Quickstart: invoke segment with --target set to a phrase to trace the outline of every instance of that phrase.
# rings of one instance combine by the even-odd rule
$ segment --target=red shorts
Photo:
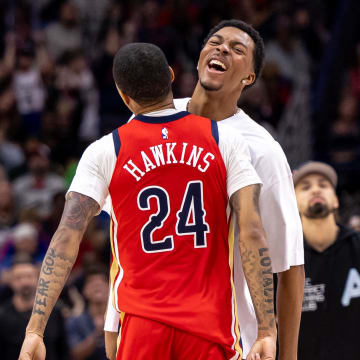
[[[204,339],[164,324],[144,318],[132,315],[125,314],[121,328],[121,337],[116,360],[207,360],[224,360],[228,359],[223,348],[219,344],[213,343]]]

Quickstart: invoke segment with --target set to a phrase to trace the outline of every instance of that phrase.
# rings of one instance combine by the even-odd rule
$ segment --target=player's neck
[[[337,237],[339,229],[338,225],[336,223],[334,215],[330,214],[327,218],[323,219],[309,219],[303,216],[302,220],[304,235],[307,243],[316,250],[320,252],[325,250],[334,243]]]
[[[144,105],[140,105],[142,104],[135,103],[133,109],[131,109],[135,115],[142,114],[150,113],[151,112],[163,110],[173,108],[175,108],[173,100],[173,96],[171,92],[164,100],[155,103]]]
[[[234,115],[238,110],[237,106],[238,94],[223,94],[219,91],[208,91],[203,88],[198,81],[187,110],[192,113],[201,116],[205,117],[210,118],[217,121],[223,120]]]

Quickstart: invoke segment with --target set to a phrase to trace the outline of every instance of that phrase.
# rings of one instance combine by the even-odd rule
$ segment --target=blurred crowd
[[[223,19],[237,18],[252,24],[264,37],[266,48],[266,63],[261,80],[244,94],[238,103],[252,118],[267,128],[283,147],[292,168],[310,159],[326,161],[339,172],[339,193],[343,211],[343,221],[360,230],[360,140],[359,113],[360,87],[360,35],[358,27],[352,28],[351,0],[338,1],[316,0],[225,0],[218,2],[203,0],[70,0],[2,0],[0,7],[0,323],[12,312],[17,313],[19,322],[26,323],[31,310],[36,283],[34,277],[60,219],[67,189],[74,174],[78,160],[88,144],[127,121],[130,114],[118,95],[112,80],[112,59],[118,48],[127,43],[137,41],[155,43],[162,48],[175,72],[174,97],[191,96],[197,80],[196,65],[203,40],[210,28]],[[103,213],[91,223],[84,237],[78,258],[67,287],[61,297],[50,337],[56,350],[59,345],[63,350],[48,354],[49,359],[68,359],[70,352],[74,359],[105,359],[102,337],[103,318],[99,315],[104,309],[107,292],[106,268],[109,264],[108,217]]]

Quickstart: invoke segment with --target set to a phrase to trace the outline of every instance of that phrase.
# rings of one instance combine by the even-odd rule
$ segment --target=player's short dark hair
[[[253,41],[255,46],[254,45],[253,58],[253,64],[254,70],[256,77],[253,85],[260,76],[263,68],[264,62],[265,52],[265,48],[263,40],[258,31],[254,29],[251,25],[244,22],[240,20],[233,19],[229,20],[222,20],[219,24],[212,28],[204,40],[203,45],[204,47],[209,39],[217,32],[221,29],[225,27],[234,27],[239,29],[243,31],[249,35]]]
[[[140,104],[145,104],[164,100],[171,90],[171,76],[169,66],[166,57],[160,48],[152,44],[146,43],[132,43],[124,46],[119,49],[114,58],[113,65],[113,75],[115,82],[119,89],[123,91],[128,96]]]

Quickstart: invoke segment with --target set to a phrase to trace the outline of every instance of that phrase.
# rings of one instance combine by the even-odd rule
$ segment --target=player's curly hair
[[[171,90],[171,76],[167,60],[161,49],[155,45],[148,43],[131,43],[120,48],[116,54],[113,61],[113,75],[115,82],[119,89],[123,91],[128,96],[140,104],[147,104],[164,100]]]
[[[258,31],[256,30],[250,25],[240,20],[234,19],[229,20],[224,20],[210,30],[203,43],[203,48],[210,38],[217,32],[221,29],[225,27],[234,27],[239,29],[243,31],[249,35],[252,39],[254,41],[253,62],[254,71],[256,76],[254,83],[249,86],[254,85],[256,81],[261,75],[264,63],[265,52],[265,48],[263,40]]]

